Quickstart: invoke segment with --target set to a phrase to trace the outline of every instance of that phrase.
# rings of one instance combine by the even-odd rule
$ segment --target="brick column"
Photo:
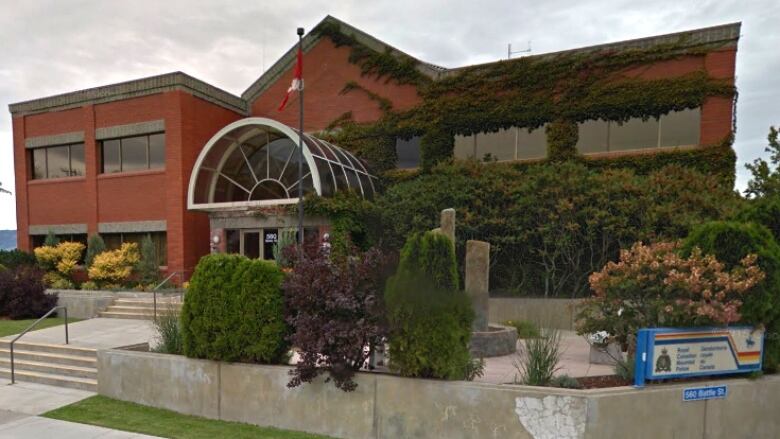
[[[29,220],[27,182],[29,177],[30,169],[29,158],[25,146],[25,121],[24,116],[14,116],[12,119],[13,143],[15,179],[15,189],[17,232],[17,247],[23,250],[30,251],[31,244],[28,232]]]
[[[85,153],[85,192],[82,206],[87,212],[87,233],[90,235],[98,233],[99,212],[98,209],[98,194],[97,177],[100,172],[100,153],[98,144],[95,137],[95,132],[96,128],[95,119],[94,105],[90,104],[83,107],[83,122]]]

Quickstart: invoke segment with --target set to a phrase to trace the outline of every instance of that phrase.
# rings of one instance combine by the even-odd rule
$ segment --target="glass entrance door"
[[[259,258],[261,254],[261,242],[260,238],[261,232],[260,230],[241,230],[241,254],[249,258]]]

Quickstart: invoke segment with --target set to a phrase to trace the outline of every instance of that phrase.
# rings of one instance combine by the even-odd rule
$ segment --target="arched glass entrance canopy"
[[[198,210],[214,210],[246,207],[291,204],[297,202],[298,185],[302,183],[304,195],[315,193],[327,197],[341,190],[352,190],[368,198],[374,195],[374,177],[369,174],[362,162],[349,152],[322,140],[303,133],[303,179],[298,179],[298,131],[271,119],[253,117],[237,121],[226,126],[211,138],[200,153],[190,178],[188,197],[188,208]]]

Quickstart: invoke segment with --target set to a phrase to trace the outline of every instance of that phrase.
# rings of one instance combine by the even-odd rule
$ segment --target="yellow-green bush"
[[[47,272],[44,276],[44,281],[46,285],[53,288],[64,289],[75,288],[70,276],[77,267],[82,253],[85,248],[83,244],[76,242],[61,242],[54,246],[45,245],[34,249],[35,257],[39,265]]]
[[[120,284],[129,278],[132,273],[133,267],[139,261],[140,257],[137,244],[133,243],[124,243],[119,249],[111,251],[107,251],[95,256],[92,265],[88,270],[89,278],[93,281],[103,284]]]

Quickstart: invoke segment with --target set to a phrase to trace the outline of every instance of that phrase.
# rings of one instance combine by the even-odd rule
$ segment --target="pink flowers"
[[[591,274],[589,279],[594,295],[588,300],[579,316],[579,330],[586,333],[605,330],[617,336],[619,340],[627,342],[640,327],[667,326],[695,326],[713,324],[730,324],[740,321],[740,309],[745,295],[766,277],[756,264],[757,256],[751,254],[730,270],[726,270],[725,265],[710,255],[704,255],[697,247],[688,258],[678,254],[679,243],[663,242],[647,245],[637,241],[630,249],[621,251],[619,261],[607,263],[602,270]],[[618,308],[624,310],[622,317],[617,314]]]

